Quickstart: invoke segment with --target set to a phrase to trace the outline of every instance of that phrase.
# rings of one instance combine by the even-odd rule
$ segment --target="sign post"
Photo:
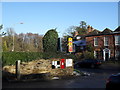
[[[73,39],[72,38],[68,38],[68,50],[70,53],[73,52]]]
[[[16,74],[17,80],[20,80],[20,62],[22,61],[18,60],[16,62]]]

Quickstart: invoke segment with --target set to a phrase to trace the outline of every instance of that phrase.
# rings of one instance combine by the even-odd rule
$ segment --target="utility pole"
[[[13,46],[12,51],[14,51],[14,35],[15,33],[13,31]]]
[[[14,49],[15,45],[15,32],[13,30],[13,44],[12,51],[14,51],[15,47]],[[14,24],[14,26],[17,24],[24,24],[22,23],[23,22]]]

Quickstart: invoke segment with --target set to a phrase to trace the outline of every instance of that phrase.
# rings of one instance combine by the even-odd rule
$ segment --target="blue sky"
[[[117,28],[118,24],[118,2],[15,2],[3,2],[2,5],[2,24],[4,25],[4,29],[9,27],[13,27],[16,33],[25,33],[29,32],[42,34],[43,35],[49,30],[53,28],[57,28],[57,30],[59,33],[60,38],[65,31],[71,26],[79,26],[80,21],[86,21],[88,25],[94,26],[92,27],[99,30],[103,30],[106,28],[110,28],[108,29],[114,30]],[[25,24],[20,24],[18,23],[22,22]]]
[[[118,3],[118,26],[120,26],[120,0]]]

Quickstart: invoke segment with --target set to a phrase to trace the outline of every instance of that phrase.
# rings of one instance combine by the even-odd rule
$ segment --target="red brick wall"
[[[98,36],[94,36],[86,37],[87,45],[91,44],[94,48],[94,51],[102,51],[100,53],[103,53],[103,49],[107,48],[110,49],[110,55],[111,53],[110,57],[114,57],[114,43],[113,36],[111,35],[102,35]],[[109,37],[109,46],[108,47],[104,46],[104,37],[107,36]],[[94,38],[97,37],[98,37],[98,46],[94,46]],[[101,59],[103,59],[103,56],[98,57]],[[102,54],[100,54],[100,55],[101,55]]]

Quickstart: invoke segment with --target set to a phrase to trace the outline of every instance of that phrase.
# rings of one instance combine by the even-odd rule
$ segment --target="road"
[[[118,64],[103,64],[101,67],[96,69],[92,68],[76,68],[81,71],[90,73],[90,76],[81,76],[70,78],[68,78],[60,80],[43,81],[25,82],[3,82],[2,86],[3,90],[5,88],[105,88],[105,85],[107,77],[111,75],[112,74],[114,74],[120,72],[120,65]]]

